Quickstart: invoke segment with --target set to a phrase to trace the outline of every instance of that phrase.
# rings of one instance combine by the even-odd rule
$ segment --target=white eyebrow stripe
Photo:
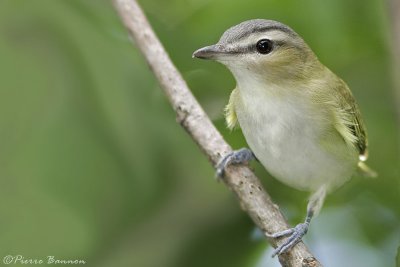
[[[236,47],[242,47],[249,46],[253,44],[255,45],[259,40],[264,39],[268,39],[272,41],[285,42],[289,40],[290,40],[290,36],[286,33],[279,30],[270,30],[272,31],[264,32],[256,32],[250,35],[246,38],[240,39],[236,42],[229,44],[229,46],[233,48]]]
[[[282,25],[269,25],[271,26],[259,27],[253,28],[251,31],[243,32],[235,37],[238,40],[247,38],[247,37],[256,33],[266,33],[274,31],[281,32],[291,36],[295,36],[296,34],[294,31],[289,28]]]

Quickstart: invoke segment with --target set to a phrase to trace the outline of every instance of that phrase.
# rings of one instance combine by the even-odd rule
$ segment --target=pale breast
[[[336,187],[348,179],[354,170],[354,163],[347,162],[326,150],[322,144],[330,123],[326,118],[326,112],[302,96],[291,93],[280,92],[279,94],[261,89],[259,91],[239,89],[239,95],[235,104],[238,121],[249,146],[262,164],[275,178],[295,188],[305,190],[315,190],[322,185],[326,184],[330,187]],[[337,146],[342,146],[346,150],[346,144],[337,138]]]

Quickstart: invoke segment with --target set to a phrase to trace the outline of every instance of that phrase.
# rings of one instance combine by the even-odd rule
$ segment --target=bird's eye
[[[256,47],[257,51],[262,54],[267,54],[271,52],[273,48],[273,44],[271,40],[267,39],[262,39],[257,42]]]

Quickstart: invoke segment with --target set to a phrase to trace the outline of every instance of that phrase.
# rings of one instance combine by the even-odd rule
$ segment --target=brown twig
[[[153,31],[138,3],[134,0],[112,0],[122,20],[154,73],[177,115],[177,120],[199,146],[215,167],[221,156],[232,151],[231,147],[226,143],[199,104],[191,93],[181,75],[171,61],[159,40]],[[259,180],[250,169],[244,166],[231,166],[226,171],[225,184],[237,195],[241,206],[248,214],[259,228],[265,232],[272,233],[287,229],[289,226],[277,206],[271,201],[270,197],[263,188]],[[279,260],[282,266],[322,266],[313,256],[301,241],[289,252],[279,256]],[[271,239],[270,243],[275,247],[283,241]]]

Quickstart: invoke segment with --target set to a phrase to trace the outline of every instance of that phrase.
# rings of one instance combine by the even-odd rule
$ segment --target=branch
[[[190,91],[186,83],[172,62],[155,34],[136,0],[113,0],[114,5],[128,30],[154,73],[177,115],[177,120],[197,144],[215,167],[223,155],[232,151],[231,147],[226,143]],[[247,166],[229,166],[226,171],[224,182],[228,188],[236,194],[242,208],[252,219],[257,226],[264,232],[273,233],[284,230],[290,227],[276,205],[272,202],[270,197],[263,187],[259,180]],[[313,256],[301,241],[289,252],[279,256],[279,260],[282,266],[292,266],[315,267],[322,266]],[[275,247],[280,244],[283,240],[270,239],[269,242]]]

